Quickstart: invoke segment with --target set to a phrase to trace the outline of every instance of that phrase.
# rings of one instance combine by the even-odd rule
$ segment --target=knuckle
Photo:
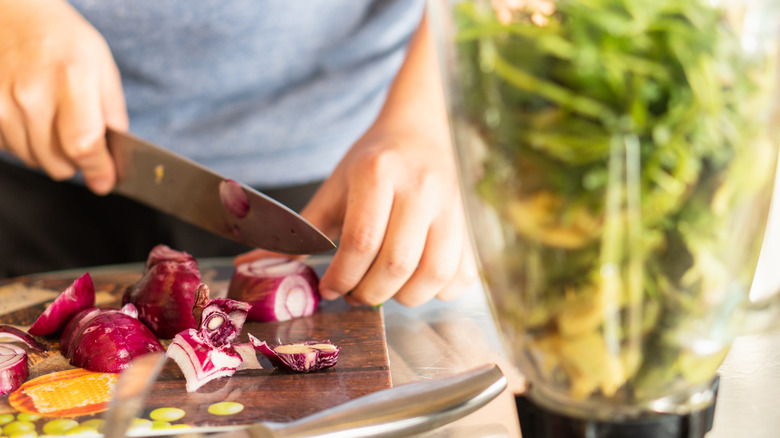
[[[63,151],[67,157],[77,162],[86,160],[94,156],[97,152],[99,142],[103,135],[103,129],[100,127],[82,127],[70,132],[60,134],[60,139]]]
[[[409,255],[405,253],[396,253],[386,259],[383,264],[386,271],[390,276],[397,278],[407,278],[414,272],[418,265],[418,261],[413,258]]]
[[[357,227],[350,232],[346,233],[342,236],[343,244],[359,254],[363,255],[368,254],[372,254],[378,250],[381,242],[381,237],[375,228],[368,226],[360,226],[362,227]]]

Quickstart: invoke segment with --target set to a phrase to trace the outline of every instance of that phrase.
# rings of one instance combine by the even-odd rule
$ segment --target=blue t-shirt
[[[70,0],[73,5],[105,36],[120,69],[133,133],[201,163],[226,176],[256,186],[272,187],[305,183],[326,178],[346,151],[374,121],[383,103],[388,88],[404,58],[407,43],[422,17],[424,0],[387,0],[367,1],[345,0]]]

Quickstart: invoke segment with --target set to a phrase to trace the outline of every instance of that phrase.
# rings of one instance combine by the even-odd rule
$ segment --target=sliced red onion
[[[133,304],[127,304],[121,310],[113,309],[88,309],[82,312],[70,322],[63,333],[61,348],[65,357],[70,360],[71,365],[92,371],[117,373],[126,368],[131,360],[147,353],[165,350],[159,341],[149,329],[137,319],[137,312]]]
[[[314,270],[308,265],[300,261],[281,257],[272,257],[257,260],[239,265],[232,277],[228,290],[228,297],[236,300],[248,302],[252,306],[247,317],[251,321],[284,321],[313,314],[316,309],[320,299],[318,288],[319,280]]]
[[[244,218],[248,213],[250,206],[248,196],[240,184],[233,180],[228,179],[222,181],[219,186],[219,193],[221,202],[230,213],[239,218]]]
[[[62,330],[72,317],[79,312],[94,305],[95,299],[95,291],[93,283],[89,273],[85,273],[84,275],[77,279],[56,298],[35,321],[28,331],[31,334],[37,336],[46,336],[58,333]]]
[[[40,352],[44,352],[48,350],[47,347],[40,343],[29,334],[15,327],[7,325],[0,325],[0,338],[7,337],[23,342],[25,344],[29,347]]]
[[[126,290],[123,296],[123,304],[132,303],[137,307],[140,320],[149,327],[156,336],[163,339],[171,339],[177,332],[198,326],[192,313],[195,300],[195,290],[202,283],[196,260],[187,253],[176,251],[164,245],[157,245],[150,253],[142,278]]]
[[[12,392],[21,386],[28,376],[27,354],[25,350],[18,346],[11,344],[0,344],[0,395],[6,395]]]
[[[60,338],[60,352],[65,357],[69,357],[72,353],[71,349],[72,341],[76,333],[80,332],[82,327],[91,320],[95,315],[102,310],[92,306],[91,308],[85,309],[75,315],[66,326]]]
[[[316,371],[332,367],[337,363],[339,352],[341,348],[334,345],[329,341],[309,341],[301,343],[293,343],[271,346],[266,343],[249,334],[249,339],[252,345],[261,353],[277,368],[285,371],[294,372],[305,372]]]
[[[208,343],[198,331],[193,329],[188,329],[176,335],[167,350],[167,355],[176,362],[183,373],[186,381],[186,392],[193,392],[211,380],[232,376],[242,363],[242,357],[229,343],[219,347],[214,347]]]
[[[204,308],[202,312],[202,321],[199,328],[201,333],[206,340],[216,347],[231,343],[238,339],[251,307],[248,303],[227,298],[219,298],[210,301]]]

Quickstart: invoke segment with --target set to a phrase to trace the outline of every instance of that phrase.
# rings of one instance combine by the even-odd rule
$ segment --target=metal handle
[[[347,438],[373,436],[392,437],[424,432],[445,425],[462,417],[485,405],[505,389],[507,385],[506,378],[496,364],[487,364],[455,375],[403,385],[364,396],[316,414],[288,423],[262,423],[251,426],[246,432],[253,437],[268,436],[271,431],[275,437],[293,438],[300,437],[331,437]]]

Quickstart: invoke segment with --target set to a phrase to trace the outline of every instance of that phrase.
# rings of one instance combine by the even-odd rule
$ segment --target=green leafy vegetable
[[[774,138],[767,140],[764,126],[768,95],[764,89],[774,63],[746,54],[722,11],[703,0],[567,0],[548,2],[539,0],[497,10],[499,2],[459,2],[455,7],[457,89],[453,121],[460,150],[477,144],[486,150],[480,175],[473,181],[481,202],[489,206],[503,226],[506,244],[500,256],[480,250],[491,288],[509,293],[493,293],[496,311],[507,333],[516,333],[515,351],[530,352],[523,360],[527,372],[557,384],[575,398],[602,397],[623,403],[654,398],[685,384],[700,383],[713,375],[726,351],[694,352],[680,338],[691,335],[691,322],[712,319],[712,308],[731,309],[746,298],[758,257],[775,165]]]

